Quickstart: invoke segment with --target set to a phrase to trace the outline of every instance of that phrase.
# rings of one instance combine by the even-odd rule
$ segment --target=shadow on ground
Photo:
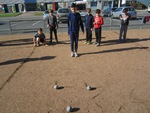
[[[0,42],[0,46],[17,46],[24,45],[33,44],[33,38],[26,38],[28,39],[24,39],[12,40]]]
[[[131,47],[129,48],[123,48],[117,49],[107,50],[96,52],[85,53],[81,53],[79,56],[91,54],[95,54],[106,53],[116,52],[120,52],[132,50],[143,49],[148,49],[150,47]]]
[[[56,57],[54,56],[44,56],[46,57],[34,58],[24,58],[18,59],[10,60],[3,62],[0,63],[0,65],[6,65],[18,63],[22,63],[34,61],[44,60],[48,60],[53,59]]]
[[[114,40],[102,41],[101,43],[102,45],[101,46],[111,45],[120,44],[118,41],[118,39],[116,39]],[[150,38],[144,38],[142,39],[137,38],[133,39],[127,39],[125,43],[132,43],[137,42],[146,41],[150,40]]]

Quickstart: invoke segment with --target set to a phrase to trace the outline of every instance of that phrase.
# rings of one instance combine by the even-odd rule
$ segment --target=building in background
[[[4,13],[19,12],[34,11],[38,11],[36,10],[42,11],[51,9],[56,10],[61,7],[66,7],[70,8],[72,2],[73,4],[73,2],[77,3],[78,7],[78,10],[85,10],[87,8],[91,8],[93,10],[99,9],[103,10],[109,7],[118,7],[126,5],[130,6],[130,5],[136,8],[141,9],[146,8],[150,2],[150,0],[0,0],[0,13]]]

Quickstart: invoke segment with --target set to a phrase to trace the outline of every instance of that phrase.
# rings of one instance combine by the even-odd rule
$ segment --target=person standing
[[[47,27],[49,28],[50,32],[50,43],[51,43],[53,38],[52,37],[53,34],[52,33],[54,32],[56,43],[58,43],[58,39],[57,34],[58,25],[56,16],[53,15],[53,10],[50,10],[50,14],[47,19]]]
[[[71,50],[71,57],[74,57],[72,56],[78,57],[78,52],[77,54],[78,46],[79,32],[79,28],[81,27],[83,34],[84,32],[84,27],[81,17],[81,15],[75,11],[77,10],[76,5],[75,3],[72,3],[71,7],[71,11],[68,16],[68,33],[70,36]]]
[[[95,45],[96,43],[96,46],[100,46],[101,40],[101,33],[102,27],[100,27],[104,24],[103,17],[100,15],[101,11],[102,10],[98,9],[96,10],[96,14],[94,18],[94,24],[93,22],[95,30],[96,41]]]
[[[89,8],[87,8],[87,15],[85,17],[85,24],[86,36],[86,40],[85,44],[91,44],[92,40],[92,35],[93,25],[93,21],[94,19],[92,14],[91,13],[91,9]]]
[[[122,15],[121,13],[120,18],[121,22],[120,29],[119,42],[125,42],[126,40],[126,36],[129,23],[130,16],[131,15],[127,13],[127,9],[124,9]],[[123,39],[122,37],[123,34]]]

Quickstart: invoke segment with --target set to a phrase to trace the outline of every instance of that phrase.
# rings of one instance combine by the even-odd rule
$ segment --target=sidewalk
[[[80,34],[79,47],[78,54],[79,52],[79,58],[70,58],[70,51],[69,36],[65,33],[58,33],[59,44],[54,43],[46,48],[46,46],[34,47],[32,42],[33,34],[27,34],[0,36],[0,57],[1,55],[0,64],[0,113],[66,113],[66,107],[69,105],[73,107],[73,112],[82,113],[148,113],[150,110],[150,64],[150,34],[149,29],[144,29],[140,30],[129,30],[127,36],[128,38],[127,43],[118,44],[118,31],[102,31],[102,44],[99,48],[94,45],[84,45],[85,34]],[[85,83],[96,88],[95,90],[89,91],[86,90]],[[52,89],[56,81],[61,88],[62,89],[58,90]],[[95,41],[94,31],[93,33],[93,41]],[[49,37],[48,32],[45,37]]]

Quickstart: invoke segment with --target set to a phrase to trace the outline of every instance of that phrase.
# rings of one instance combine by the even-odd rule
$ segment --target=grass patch
[[[19,15],[23,13],[0,13],[0,17],[14,17]]]
[[[34,16],[42,16],[43,14],[43,12],[36,12],[35,11]]]

